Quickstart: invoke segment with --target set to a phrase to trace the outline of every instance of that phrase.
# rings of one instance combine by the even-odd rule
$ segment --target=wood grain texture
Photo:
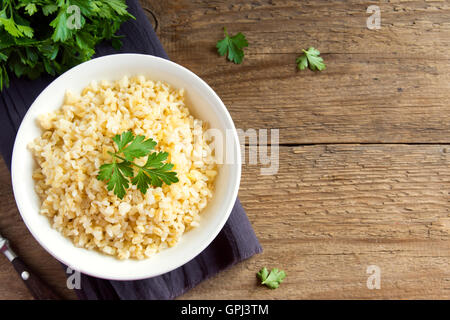
[[[39,300],[62,300],[62,297],[59,296],[54,289],[47,284],[47,282],[42,280],[39,275],[32,271],[28,265],[24,263],[20,257],[15,257],[11,262],[16,270],[18,275],[23,281],[23,282],[28,288],[34,299]]]
[[[176,1],[143,1],[160,19],[159,35],[171,59],[189,68],[208,82],[227,105],[238,128],[281,128],[280,136],[284,143],[343,143],[360,142],[369,143],[450,142],[450,105],[450,60],[447,55],[450,44],[450,3],[446,1],[334,1],[324,0],[302,1],[201,1],[180,0]],[[244,64],[235,65],[218,56],[214,45],[222,38],[224,25],[232,33],[243,32],[249,41]],[[327,65],[326,72],[296,71],[295,61],[302,49],[313,45],[321,51]],[[379,31],[366,28],[367,7],[371,4],[380,5],[382,27]]]
[[[345,299],[387,298],[407,299],[426,298],[435,299],[450,298],[450,252],[450,213],[449,200],[450,178],[450,150],[442,146],[378,145],[329,145],[321,146],[281,147],[280,152],[281,165],[277,176],[261,176],[259,166],[245,166],[239,195],[264,249],[263,253],[201,284],[181,298],[222,299]],[[271,290],[257,285],[255,274],[263,266],[283,268],[289,274],[278,290]],[[381,270],[381,290],[368,290],[366,284],[367,278],[366,269],[369,265],[378,265]]]
[[[289,1],[270,0],[236,1],[177,0],[165,1],[141,0],[142,5],[153,12],[158,21],[158,33],[171,59],[189,68],[208,82],[227,105],[238,128],[280,128],[280,170],[273,176],[260,176],[260,166],[244,165],[239,196],[264,248],[264,252],[204,282],[180,298],[185,299],[326,299],[358,298],[437,299],[450,299],[450,196],[450,58],[450,1],[415,1],[399,0],[383,1],[333,0]],[[0,161],[0,228],[26,262],[66,298],[76,297],[65,285],[65,276],[61,266],[40,247],[28,232],[17,211],[12,194],[9,173]],[[235,65],[218,56],[214,47],[225,25],[231,33],[244,32],[250,42],[243,65]],[[27,299],[31,297],[8,261],[0,258],[0,299]],[[321,73],[295,71],[295,60],[302,48],[313,46],[322,51],[328,69]],[[284,268],[289,276],[278,290],[270,290],[257,284],[255,273],[263,266]],[[371,31],[366,28],[367,7],[372,4],[381,6],[382,30]],[[381,290],[369,290],[366,286],[368,264],[381,267]]]

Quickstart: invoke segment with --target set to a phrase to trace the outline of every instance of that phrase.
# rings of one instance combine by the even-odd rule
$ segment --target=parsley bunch
[[[36,78],[44,72],[53,75],[59,74],[80,63],[88,60],[95,54],[95,46],[104,39],[111,40],[113,47],[117,48],[121,46],[120,37],[115,34],[122,23],[129,19],[134,17],[127,12],[127,6],[124,0],[0,0],[0,91],[9,84],[9,74],[13,73],[18,77],[25,75],[32,79]]]
[[[170,163],[163,163],[168,157],[168,152],[151,152],[157,144],[152,138],[145,140],[144,136],[140,135],[134,136],[131,131],[126,131],[120,135],[116,135],[113,139],[117,146],[117,152],[107,152],[114,158],[112,163],[103,164],[97,177],[98,180],[107,182],[107,189],[113,192],[122,200],[129,186],[130,178],[132,184],[136,186],[144,195],[150,186],[161,187],[163,182],[169,185],[178,181],[176,174],[172,169],[174,165]],[[145,164],[141,166],[133,162],[134,159],[143,157],[148,156]],[[133,167],[137,168],[138,172],[135,176]]]

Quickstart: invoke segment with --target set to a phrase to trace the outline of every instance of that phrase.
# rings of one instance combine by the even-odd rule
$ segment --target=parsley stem
[[[128,162],[132,165],[138,168],[144,169],[143,168],[145,167],[136,164],[133,162],[127,160],[127,159],[120,156],[115,153],[113,153],[109,151],[108,152],[109,154],[114,157],[124,161]]]

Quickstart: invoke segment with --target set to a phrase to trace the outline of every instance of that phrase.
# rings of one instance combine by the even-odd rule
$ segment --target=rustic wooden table
[[[337,1],[314,0],[308,1],[257,0],[251,1],[160,1],[146,0],[141,3],[153,12],[158,22],[157,31],[171,59],[189,68],[209,83],[226,104],[238,129],[280,129],[279,172],[271,176],[260,175],[261,165],[244,165],[239,196],[265,251],[205,282],[180,298],[259,299],[370,298],[429,299],[450,298],[450,94],[450,1]],[[0,166],[0,229],[12,242],[20,255],[68,299],[75,295],[65,287],[65,275],[60,265],[37,244],[25,227],[17,211],[11,189],[9,173],[3,162]],[[222,37],[224,25],[231,33],[244,32],[250,44],[243,65],[235,65],[218,56],[214,44]],[[30,295],[5,259],[0,259],[0,299],[29,299]],[[303,48],[310,46],[320,49],[327,64],[327,70],[320,73],[296,71],[295,60]],[[263,266],[283,268],[289,274],[281,288],[273,291],[256,285],[255,272]],[[368,30],[366,21],[370,14],[365,11],[369,5],[378,5],[381,10],[381,30]],[[366,286],[368,265],[377,265],[381,271],[381,289],[369,290]]]

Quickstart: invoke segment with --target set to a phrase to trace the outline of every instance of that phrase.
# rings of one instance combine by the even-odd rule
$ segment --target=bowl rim
[[[14,141],[11,164],[11,175],[12,187],[15,201],[21,217],[27,228],[38,243],[53,257],[67,266],[84,274],[104,279],[113,280],[138,280],[155,277],[172,271],[191,261],[207,248],[217,236],[224,226],[230,215],[236,201],[240,185],[242,166],[240,143],[236,128],[229,112],[224,103],[213,89],[201,78],[189,69],[174,62],[160,57],[145,54],[127,53],[119,53],[98,57],[82,63],[68,70],[56,78],[50,83],[44,89],[35,99],[28,109],[21,122]],[[31,116],[30,110],[34,109],[42,96],[45,96],[48,91],[60,81],[62,77],[66,77],[71,74],[76,73],[87,65],[94,64],[101,60],[115,59],[119,56],[124,59],[131,59],[138,56],[147,59],[153,59],[157,61],[171,65],[195,78],[201,86],[200,91],[208,91],[222,110],[226,118],[225,120],[227,124],[232,130],[232,143],[235,144],[236,159],[235,170],[235,181],[231,181],[234,185],[230,202],[225,204],[226,208],[223,215],[214,231],[202,245],[193,249],[186,259],[176,264],[167,267],[159,272],[142,275],[143,274],[135,275],[132,273],[128,276],[103,275],[94,268],[91,270],[73,267],[77,263],[70,262],[57,256],[39,235],[44,230],[39,230],[32,225],[28,216],[31,213],[25,213],[24,202],[28,200],[19,189],[16,174],[18,169],[16,164],[18,155],[18,142],[19,138],[26,129],[24,125]],[[53,228],[49,222],[49,228]],[[99,254],[103,253],[94,250]],[[85,251],[90,249],[83,248]]]

